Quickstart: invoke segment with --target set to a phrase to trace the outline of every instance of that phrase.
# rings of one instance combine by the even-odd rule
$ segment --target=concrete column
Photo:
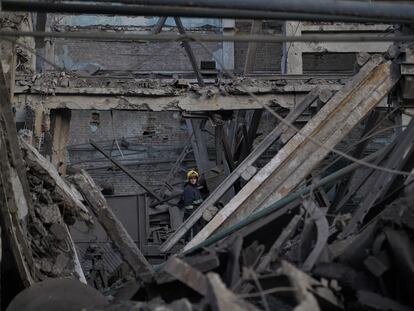
[[[281,66],[281,70],[282,74],[302,74],[303,72],[302,60],[301,43],[299,42],[287,42],[283,44],[283,52]],[[292,21],[288,21],[284,23],[283,31],[284,35],[289,36],[301,36],[301,22]]]
[[[60,109],[55,111],[53,126],[53,139],[51,157],[51,161],[53,164],[59,171],[64,176],[66,172],[67,146],[69,138],[70,123],[71,117],[71,113],[69,109]],[[64,163],[61,166],[60,163]]]
[[[233,71],[235,66],[234,61],[234,42],[223,42],[223,64],[227,70],[231,71],[232,72]],[[223,27],[223,35],[226,36],[230,36],[235,34],[235,20],[233,19],[223,19],[222,23]]]

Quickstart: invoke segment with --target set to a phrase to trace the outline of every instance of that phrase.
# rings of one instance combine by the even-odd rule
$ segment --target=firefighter
[[[199,189],[198,190],[199,184],[198,186],[199,175],[197,171],[193,170],[189,170],[187,173],[187,182],[184,188],[182,199],[184,210],[184,219],[187,219],[192,213],[203,201],[202,196]]]

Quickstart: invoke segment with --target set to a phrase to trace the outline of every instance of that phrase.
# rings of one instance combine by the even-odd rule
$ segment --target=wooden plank
[[[322,148],[307,139],[308,136],[331,148],[337,145],[364,116],[381,101],[398,81],[400,77],[398,69],[391,61],[386,62],[380,57],[374,57],[365,65],[355,77],[351,80],[309,121],[307,125],[288,142],[271,161],[256,174],[248,183],[186,246],[185,250],[189,249],[203,241],[220,228],[228,227],[246,217],[254,211],[259,210],[279,200],[293,190],[320,162],[330,151],[326,148]]]
[[[133,240],[124,227],[111,210],[100,190],[91,177],[83,169],[80,173],[72,176],[71,179],[83,196],[99,222],[106,232],[108,236],[114,243],[117,247],[123,259],[134,273],[136,277],[142,280],[145,280],[149,278],[153,272],[152,268],[136,245]]]
[[[205,296],[207,294],[208,286],[206,278],[202,273],[177,257],[172,257],[163,265],[162,271],[166,272],[197,292],[201,295]]]

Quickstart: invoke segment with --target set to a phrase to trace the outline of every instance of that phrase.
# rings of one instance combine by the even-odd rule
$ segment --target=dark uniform
[[[184,209],[184,219],[187,219],[192,213],[194,209],[201,204],[202,200],[202,196],[199,189],[197,184],[193,185],[189,181],[184,188],[182,198]]]

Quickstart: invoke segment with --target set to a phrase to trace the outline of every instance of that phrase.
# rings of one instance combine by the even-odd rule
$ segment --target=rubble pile
[[[414,123],[412,120],[405,130],[383,148],[361,160],[378,165],[382,169],[368,168],[358,162],[347,165],[320,179],[304,184],[286,197],[261,211],[257,212],[236,224],[217,232],[200,244],[175,255],[159,266],[155,266],[151,278],[138,282],[139,289],[127,291],[134,287],[128,282],[118,287],[113,287],[106,293],[115,299],[105,310],[155,310],[159,308],[170,310],[225,310],[230,309],[245,310],[411,310],[414,305],[410,284],[414,284],[414,245],[412,241],[414,232],[413,181],[412,175],[394,173],[393,170],[409,172],[413,170]]]
[[[313,104],[319,109],[305,126],[290,133],[288,125],[281,121],[255,148],[246,146],[244,159],[234,164],[227,175],[205,199],[191,200],[191,212],[180,220],[180,205],[174,212],[170,199],[178,197],[163,198],[91,140],[90,144],[144,189],[153,200],[139,206],[146,216],[132,221],[148,236],[153,251],[165,259],[161,264],[153,265],[140,248],[148,245],[134,238],[109,205],[101,189],[87,172],[83,170],[63,179],[50,162],[33,147],[17,137],[10,107],[0,115],[0,181],[4,190],[0,197],[2,205],[2,225],[20,276],[26,288],[12,302],[10,310],[30,310],[30,302],[36,301],[37,308],[50,307],[49,297],[62,304],[87,288],[97,300],[84,297],[76,302],[76,310],[311,310],[413,310],[414,298],[411,293],[414,282],[414,208],[413,204],[414,134],[414,119],[380,150],[370,150],[364,142],[378,123],[378,117],[373,110],[395,87],[401,77],[398,64],[379,55],[369,56],[361,62],[359,72],[334,93],[318,87],[314,88],[286,116],[285,121],[291,125]],[[100,271],[88,271],[88,287],[67,225],[73,225],[75,220],[92,225],[92,213],[124,265],[118,280],[98,281]],[[361,139],[347,156],[335,149],[355,126],[366,120]],[[251,89],[241,84],[235,85],[245,92],[273,92],[289,84],[270,84],[263,88],[256,83],[244,81]],[[259,167],[256,162],[276,141],[282,145],[279,151],[265,166]],[[334,153],[344,158],[331,173],[321,168],[322,162]],[[215,147],[228,155],[226,161],[230,164],[234,158],[224,140]],[[223,123],[217,118],[215,125],[215,138],[225,137]],[[92,261],[102,256],[97,249],[89,249]],[[206,87],[204,95],[213,97],[218,92]],[[229,200],[221,200],[228,190],[234,191]],[[256,124],[260,122],[261,113],[253,117]],[[158,227],[149,233],[148,223]],[[257,128],[249,135],[253,143]],[[198,173],[189,178],[197,183]],[[81,281],[67,283],[69,277]]]
[[[138,302],[128,301],[114,302],[104,310],[158,310],[161,306],[163,310],[227,310],[231,308],[237,310],[319,310],[412,310],[414,303],[411,291],[414,276],[413,263],[414,246],[412,240],[414,232],[414,208],[411,203],[413,187],[410,182],[405,190],[359,232],[350,238],[343,240],[337,238],[338,233],[336,225],[329,227],[330,237],[315,239],[314,228],[309,228],[313,223],[315,212],[303,213],[300,200],[295,202],[296,207],[290,206],[288,211],[277,220],[266,225],[281,234],[268,235],[264,233],[270,228],[261,227],[251,232],[245,230],[226,239],[210,247],[198,249],[190,254],[170,258],[167,262],[157,268],[152,281],[142,286],[133,296]],[[319,256],[313,256],[321,239],[325,242]],[[310,258],[318,258],[310,265]],[[310,205],[309,201],[305,201],[303,205]]]
[[[83,280],[84,278],[67,224],[72,225],[77,219],[85,221],[90,225],[90,217],[86,209],[79,200],[79,205],[67,198],[74,194],[74,190],[69,190],[69,186],[58,174],[51,164],[43,165],[49,162],[41,156],[35,149],[24,141],[20,139],[20,145],[22,149],[23,160],[25,165],[30,194],[30,203],[27,217],[21,228],[30,248],[34,280],[38,282],[51,278],[69,277]]]

